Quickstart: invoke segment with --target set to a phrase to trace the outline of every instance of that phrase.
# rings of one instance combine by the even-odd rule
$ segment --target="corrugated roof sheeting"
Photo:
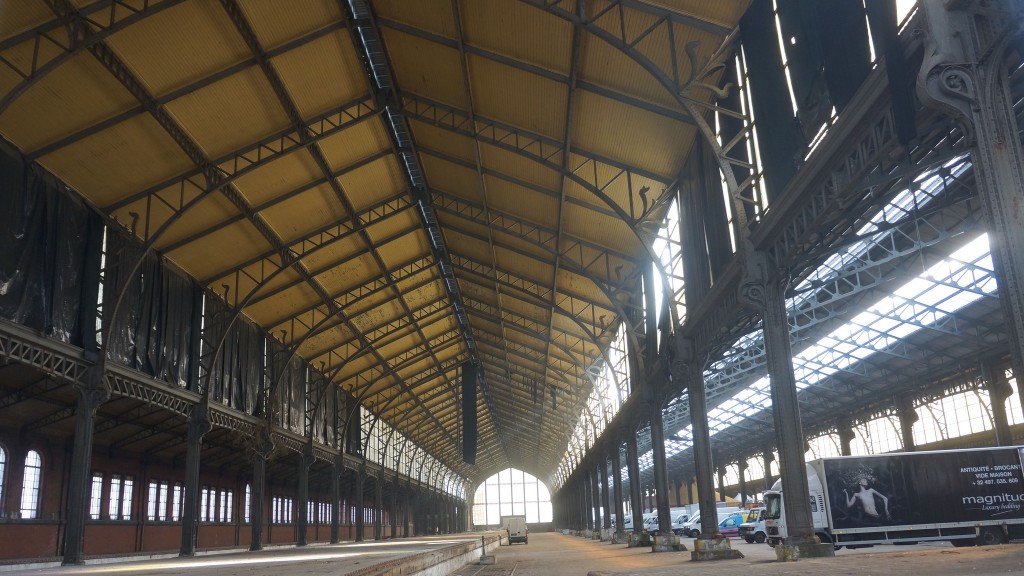
[[[415,2],[409,2],[405,0],[380,0],[372,3],[378,17],[387,18],[406,23],[425,30],[453,39],[456,35],[450,0],[426,0]]]
[[[441,102],[465,109],[468,104],[465,99],[460,64],[460,56],[457,50],[392,29],[384,28],[381,33],[388,50],[396,77],[399,81],[403,90],[422,95]]]
[[[369,91],[366,79],[362,74],[361,66],[346,30],[341,29],[273,58],[272,63],[303,117],[310,117],[330,109],[339,103],[352,100]]]
[[[471,56],[469,62],[471,88],[474,100],[474,108],[477,114],[490,119],[500,119],[504,123],[552,138],[560,139],[564,133],[566,120],[565,115],[566,103],[569,91],[568,86],[488,59]]]
[[[340,20],[342,16],[337,2],[325,2],[318,0],[290,0],[286,2],[268,2],[264,0],[243,0],[238,3],[264,49],[280,45],[291,39]]]

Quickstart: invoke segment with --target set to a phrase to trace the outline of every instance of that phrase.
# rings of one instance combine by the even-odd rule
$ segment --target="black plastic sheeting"
[[[276,341],[267,341],[267,372],[269,380],[268,384],[271,401],[271,417],[272,423],[300,434],[306,434],[305,409],[305,399],[307,391],[307,365],[300,359],[291,355],[287,349]]]
[[[259,414],[263,407],[259,404],[260,392],[264,388],[263,373],[264,332],[242,316],[235,317],[235,312],[220,299],[205,294],[203,347],[200,355],[204,382],[209,381],[211,399],[249,414]]]
[[[4,249],[0,254],[0,317],[30,327],[51,338],[80,346],[91,341],[95,332],[96,292],[98,288],[98,254],[87,255],[88,250],[97,251],[102,230],[102,220],[79,199],[69,194],[53,178],[36,167],[26,164],[17,153],[4,148],[0,152],[0,228]],[[90,338],[83,340],[83,333],[88,333]],[[85,286],[87,278],[93,285]]]
[[[896,19],[896,4],[890,0],[866,0],[865,4],[876,54],[884,55],[886,63],[886,70],[897,132],[900,142],[908,147],[916,137],[915,108],[912,75],[908,75],[902,44],[899,38],[898,23]]]
[[[752,94],[751,100],[759,137],[761,158],[769,203],[773,202],[781,195],[802,159],[806,141],[800,129],[793,111],[780,51],[771,3],[767,0],[755,0],[740,21],[740,28]]]
[[[151,252],[145,255],[134,274],[129,277],[143,250],[138,241],[112,229],[107,239],[107,262],[104,295],[105,324],[108,328],[107,359],[144,373],[179,387],[199,390],[189,363],[198,326],[193,325],[194,309],[201,305],[199,288],[188,278],[166,267],[158,254]]]

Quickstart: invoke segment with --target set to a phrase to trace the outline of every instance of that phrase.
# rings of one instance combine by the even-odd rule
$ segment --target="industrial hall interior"
[[[750,506],[782,478],[788,534],[779,558],[831,555],[830,537],[812,524],[806,463],[817,458],[1024,445],[1024,157],[1020,129],[1024,90],[1024,3],[1009,0],[11,0],[0,9],[0,564],[79,563],[106,558],[411,538],[498,528],[504,516],[524,514],[532,532],[567,530],[724,559],[736,552],[717,533],[713,510],[724,496]],[[663,518],[655,540],[633,518],[689,503],[705,511],[699,539],[674,538]],[[527,487],[525,501],[504,496],[506,486]]]

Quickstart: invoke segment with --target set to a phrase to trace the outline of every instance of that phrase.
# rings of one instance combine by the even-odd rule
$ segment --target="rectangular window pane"
[[[176,483],[173,487],[172,499],[171,520],[174,521],[179,521],[181,514],[182,486]]]
[[[159,485],[159,495],[157,511],[159,521],[167,521],[168,487],[168,482],[164,482]]]
[[[92,477],[91,487],[90,508],[89,514],[91,519],[98,520],[100,516],[103,479],[103,475],[94,473]]]
[[[151,521],[156,520],[157,497],[158,489],[156,482],[152,481],[148,484],[147,507],[147,519]]]
[[[108,518],[112,520],[116,520],[120,518],[121,492],[121,478],[117,475],[113,475],[111,478],[109,495],[108,500]]]
[[[132,511],[133,493],[134,481],[133,477],[129,476],[124,479],[122,502],[121,507],[121,520],[132,520]]]

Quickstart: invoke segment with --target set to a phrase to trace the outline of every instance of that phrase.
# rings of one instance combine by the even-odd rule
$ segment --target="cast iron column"
[[[608,473],[607,458],[602,456],[598,468],[599,477],[601,482],[602,504],[604,511],[602,518],[602,527],[607,533],[611,528],[611,516],[613,513],[613,505]]]
[[[995,368],[988,362],[981,362],[981,370],[985,388],[989,396],[993,421],[993,430],[997,446],[1009,446],[1013,444],[1006,409],[1006,401],[1012,394],[1012,388],[1005,378],[1003,371]]]
[[[852,455],[852,443],[855,438],[853,428],[849,421],[844,419],[837,420],[836,426],[840,444],[841,455],[846,456]]]
[[[744,509],[747,505],[747,490],[745,477],[748,465],[746,460],[742,459],[738,461],[739,487],[741,498],[741,504]]]
[[[614,507],[616,519],[615,532],[620,537],[624,537],[625,532],[624,528],[625,516],[623,497],[621,473],[621,458],[619,450],[621,446],[616,446],[612,453],[612,473],[613,489]]]
[[[775,456],[773,451],[770,447],[766,447],[763,451],[763,462],[765,473],[765,491],[772,489],[774,482],[774,480],[771,469],[771,465],[775,460]]]
[[[308,441],[304,446],[300,459],[298,474],[297,507],[298,505],[297,532],[297,538],[296,545],[300,547],[307,545],[307,529],[309,521],[309,512],[308,508],[309,496],[309,469],[313,461],[312,446]]]
[[[693,441],[692,454],[693,452],[699,506],[701,518],[700,539],[712,539],[718,532],[717,510],[714,491],[713,464],[707,415],[706,394],[704,383],[704,358],[698,358],[692,349],[686,350],[677,347],[677,358],[687,363],[673,363],[674,379],[686,385],[688,392],[689,411]]]
[[[913,405],[912,399],[908,397],[904,397],[897,400],[897,409],[904,452],[911,452],[915,451],[915,443],[913,433],[913,424],[918,421],[919,417]]]
[[[194,556],[197,543],[198,520],[200,485],[200,471],[202,440],[206,433],[212,428],[208,416],[208,408],[209,398],[207,394],[193,407],[188,426],[184,496],[183,503],[181,543],[180,556]]]
[[[264,522],[263,513],[266,496],[266,462],[274,447],[273,440],[268,428],[262,428],[258,435],[253,457],[253,467],[252,490],[250,501],[251,541],[249,550],[256,551],[263,549],[263,530]]]
[[[587,472],[590,480],[589,498],[591,513],[588,517],[588,523],[587,528],[593,532],[599,528],[600,516],[600,500],[597,473],[592,469]]]
[[[356,478],[356,490],[355,499],[356,511],[355,542],[361,542],[364,540],[364,529],[365,521],[364,516],[365,512],[364,501],[365,461],[361,461]]]
[[[630,496],[633,519],[633,533],[640,534],[643,530],[643,505],[640,482],[641,482],[638,460],[638,449],[635,429],[631,430],[627,430],[626,437],[627,455],[627,470],[629,475],[630,491]]]
[[[665,445],[663,418],[660,399],[654,398],[650,406],[650,422],[651,440],[653,455],[653,471],[655,486],[655,499],[657,507],[658,521],[658,532],[660,536],[672,535],[667,470],[667,462],[665,454]]]
[[[102,362],[86,370],[83,381],[75,383],[74,387],[78,397],[75,414],[75,431],[71,470],[68,478],[69,486],[67,509],[67,525],[65,531],[63,565],[83,564],[84,534],[86,516],[89,509],[91,460],[96,413],[99,407],[110,398],[110,389],[104,378],[104,365]]]
[[[989,238],[998,290],[1009,337],[1013,371],[1020,383],[1024,374],[1024,183],[1024,152],[1020,140],[1006,57],[1020,33],[1021,9],[1019,2],[1012,0],[965,1],[958,2],[919,2],[929,37],[934,44],[926,53],[918,78],[918,93],[924,103],[949,113],[962,124],[968,137],[974,141],[971,159]],[[1018,391],[1024,405],[1024,385],[1018,385]]]
[[[344,472],[343,451],[335,455],[332,467],[330,487],[331,509],[331,516],[330,543],[335,544],[340,543],[340,526],[342,513],[341,506],[341,494],[340,483],[341,477]]]
[[[374,540],[379,541],[383,539],[383,484],[381,474],[378,473],[374,478],[374,491],[375,503],[374,508],[376,512],[374,520]]]

